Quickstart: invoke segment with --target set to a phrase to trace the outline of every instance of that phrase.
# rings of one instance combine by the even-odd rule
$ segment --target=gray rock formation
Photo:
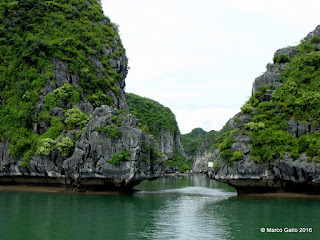
[[[207,173],[209,168],[208,167],[208,162],[212,161],[213,157],[212,155],[209,151],[202,154],[196,155],[193,162],[192,171],[195,173]]]
[[[200,156],[196,160],[194,168],[199,171],[206,171],[208,177],[228,184],[236,188],[239,194],[273,192],[302,192],[312,194],[320,194],[320,163],[310,161],[305,154],[301,154],[296,160],[287,152],[281,156],[273,155],[273,161],[267,162],[255,161],[251,155],[251,140],[245,127],[246,123],[251,122],[255,113],[250,114],[239,113],[229,120],[224,129],[231,131],[229,135],[231,143],[227,148],[229,153],[242,152],[237,158],[230,157],[226,157],[227,151],[221,150],[217,147],[211,149],[212,154],[208,154]],[[272,64],[268,64],[266,72],[254,81],[252,90],[252,94],[254,94],[265,85],[271,86],[267,91],[258,98],[262,102],[267,102],[272,101],[272,93],[275,87],[281,87],[282,83],[278,82],[281,73],[284,69],[287,63],[276,63]],[[285,130],[295,137],[299,137],[305,134],[311,134],[319,130],[320,126],[318,122],[309,123],[302,121],[296,120],[292,119],[284,119],[287,123]],[[292,47],[277,50],[275,57],[285,54],[290,58],[298,54],[297,50]],[[320,36],[320,26],[318,26],[315,31],[311,32],[306,39],[309,40],[314,36]],[[207,163],[213,161],[213,167],[208,168]],[[277,109],[277,113],[281,115],[281,108]]]
[[[289,121],[288,119],[286,131],[288,132],[295,137],[299,137],[305,134],[308,134],[313,133],[320,130],[320,124],[318,123],[310,124],[312,123],[305,123],[301,121],[297,121],[290,119]]]
[[[182,146],[180,138],[181,138],[180,134],[177,134],[176,136],[168,129],[164,130],[161,130],[161,132],[157,140],[158,142],[158,148],[160,152],[167,154],[169,159],[170,159],[173,157],[175,148],[177,148],[178,152],[182,154],[183,154],[184,151]]]
[[[157,178],[163,176],[165,169],[165,159],[164,155],[155,157],[150,153],[150,149],[154,143],[153,137],[142,132],[137,126],[138,121],[130,114],[124,114],[119,117],[121,125],[118,129],[121,133],[119,138],[115,138],[104,132],[98,132],[97,127],[113,126],[112,120],[118,110],[106,106],[102,106],[95,109],[93,114],[90,118],[85,130],[75,144],[75,148],[71,157],[67,158],[62,156],[60,151],[56,150],[47,155],[35,155],[31,160],[28,167],[21,165],[23,159],[16,159],[11,157],[9,153],[9,144],[7,140],[0,143],[0,159],[1,165],[0,172],[1,182],[18,183],[25,182],[37,183],[66,184],[79,190],[92,187],[97,187],[108,190],[113,189],[124,191],[130,191],[132,187],[144,180]],[[130,152],[130,161],[123,161],[119,165],[109,162],[114,156],[122,151]],[[70,132],[66,132],[62,135],[75,140],[75,136]]]
[[[93,35],[89,34],[88,39],[75,39],[84,49],[81,61],[76,64],[57,54],[46,53],[46,61],[50,55],[52,66],[47,65],[37,71],[47,80],[39,91],[39,98],[35,104],[32,119],[28,120],[26,132],[31,135],[35,135],[37,140],[32,143],[29,142],[22,146],[18,154],[26,155],[14,158],[10,153],[10,142],[3,134],[0,143],[0,183],[28,183],[61,184],[80,190],[91,187],[98,187],[104,189],[115,189],[129,192],[133,186],[144,180],[157,178],[162,176],[165,170],[165,163],[166,157],[155,150],[156,143],[152,136],[141,131],[137,125],[139,121],[128,113],[128,106],[124,90],[128,67],[128,60],[118,34],[117,26],[111,23],[107,16],[90,20],[99,29],[108,33],[107,39],[96,41],[89,41]],[[86,0],[82,2],[88,7],[82,9],[69,3],[75,13],[79,13],[89,8],[96,7],[100,1]],[[70,127],[66,121],[68,111],[75,107],[79,114],[73,120],[79,122],[74,126]],[[162,144],[163,149],[171,148],[172,142],[165,143],[168,139],[164,137]],[[10,20],[12,27],[16,25],[14,17]],[[55,126],[53,121],[59,122],[59,127]],[[58,88],[63,91],[61,98]],[[76,100],[70,100],[74,95],[76,95]],[[77,119],[80,113],[82,119]],[[75,22],[79,19],[75,15]],[[86,119],[89,114],[91,119]],[[75,53],[74,58],[79,57]],[[54,128],[55,133],[50,132]]]
[[[282,159],[273,161],[269,163],[256,163],[250,155],[251,147],[251,141],[249,135],[244,135],[240,130],[233,135],[234,142],[231,146],[232,151],[241,151],[243,154],[241,158],[236,160],[230,165],[221,155],[222,150],[215,150],[212,154],[205,157],[199,158],[198,165],[206,164],[201,170],[206,169],[208,177],[228,184],[236,188],[239,194],[287,191],[292,192],[307,192],[313,194],[320,194],[320,179],[319,175],[320,169],[320,164],[309,163],[305,154],[302,154],[298,159],[294,160],[287,152]],[[251,118],[247,115],[239,113],[227,123],[229,129],[238,129]],[[301,128],[294,124],[294,127],[297,127],[299,134],[306,130],[305,125]],[[213,168],[207,168],[208,161],[212,161],[217,166]],[[288,126],[292,126],[289,120]],[[292,130],[294,135],[296,130]]]
[[[320,179],[319,175],[320,171],[320,164],[316,164],[307,162],[307,158],[304,154],[297,160],[290,158],[288,153],[284,158],[278,161],[271,162],[269,166],[265,163],[254,163],[247,154],[240,161],[234,162],[232,166],[229,165],[225,162],[221,162],[219,168],[208,170],[208,177],[228,184],[236,188],[239,195],[240,194],[274,192],[303,192],[311,194],[320,194]]]
[[[315,30],[311,32],[307,35],[306,40],[309,41],[314,37],[319,37],[320,35],[320,25],[318,25]],[[318,42],[319,43],[314,43],[318,48],[319,50],[320,48],[320,43]]]
[[[187,168],[187,163],[183,147],[181,143],[181,137],[178,125],[176,121],[175,116],[170,109],[151,99],[146,98],[130,93],[125,94],[127,97],[129,108],[133,115],[137,117],[141,121],[139,125],[144,129],[149,132],[153,135],[156,141],[156,146],[159,151],[168,157],[167,166],[167,173],[173,173],[177,171],[185,171]]]
[[[252,87],[252,95],[257,92],[260,88],[266,85],[268,85],[272,87],[272,88],[280,86],[283,84],[277,81],[280,76],[281,72],[284,70],[286,63],[277,63],[271,64],[270,62],[267,66],[267,71],[257,78],[255,80]],[[281,55],[288,55],[289,58],[291,58],[297,54],[298,54],[298,50],[294,47],[288,47],[277,50],[275,53],[273,57],[277,57]]]

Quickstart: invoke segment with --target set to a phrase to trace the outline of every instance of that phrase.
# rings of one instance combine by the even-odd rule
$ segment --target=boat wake
[[[187,187],[183,188],[175,189],[171,189],[152,191],[138,191],[137,194],[174,194],[193,195],[212,196],[234,196],[238,195],[234,192],[227,192],[220,189],[215,189],[200,187]]]

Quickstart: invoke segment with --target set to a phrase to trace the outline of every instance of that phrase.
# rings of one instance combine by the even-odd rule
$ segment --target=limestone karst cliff
[[[130,114],[124,91],[128,60],[119,36],[117,26],[104,15],[99,1],[95,0],[54,1],[38,0],[5,0],[0,3],[0,138],[0,182],[64,184],[77,189],[93,186],[109,189],[129,190],[141,181],[162,176],[165,170],[165,156],[161,155],[152,136],[139,128],[137,119]]]
[[[209,177],[229,184],[237,189],[238,193],[287,191],[292,192],[305,192],[313,194],[320,194],[320,114],[320,81],[320,51],[320,25],[308,35],[299,45],[278,50],[274,55],[273,62],[267,65],[267,71],[256,79],[253,84],[251,98],[243,106],[240,113],[234,116],[218,134],[218,141],[208,149],[210,153],[200,156],[195,160],[206,164],[201,170],[207,171]],[[209,168],[207,162],[213,162]]]
[[[136,95],[131,93],[126,94],[130,111],[135,117],[139,119],[141,127],[154,136],[157,143],[157,147],[160,152],[167,156],[166,165],[166,172],[170,173],[178,171],[183,172],[187,170],[191,170],[191,162],[187,161],[181,141],[181,136],[180,132],[175,116],[172,111],[168,108],[153,100]]]

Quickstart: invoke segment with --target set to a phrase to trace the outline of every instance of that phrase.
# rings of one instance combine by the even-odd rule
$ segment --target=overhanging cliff
[[[63,184],[80,189],[96,185],[106,189],[114,189],[129,190],[141,181],[162,176],[165,170],[164,158],[155,147],[155,143],[151,135],[138,128],[138,120],[129,113],[124,91],[128,60],[119,36],[117,27],[103,14],[100,1],[94,0],[57,1],[35,0],[15,1],[7,0],[0,3],[0,122],[0,182],[51,183]]]
[[[320,194],[320,117],[319,113],[320,105],[320,51],[320,25],[297,46],[280,49],[275,53],[273,63],[267,65],[267,71],[254,81],[252,91],[252,97],[243,106],[240,113],[233,117],[220,132],[218,136],[219,141],[212,146],[212,151],[200,160],[205,163],[212,162],[211,166],[206,165],[204,169],[211,178],[227,183],[237,189],[239,193],[288,191],[293,192],[305,192],[313,194]]]

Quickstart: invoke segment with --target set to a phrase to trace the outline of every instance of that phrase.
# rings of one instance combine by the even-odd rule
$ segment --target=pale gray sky
[[[126,91],[153,99],[170,108],[176,116],[181,132],[186,133],[197,127],[201,127],[206,130],[220,130],[229,118],[233,117],[251,94],[251,88],[253,80],[264,72],[266,64],[272,61],[273,55],[277,49],[296,44],[320,23],[320,1],[310,0],[301,1],[291,0],[186,0],[101,0],[105,15],[109,16],[113,22],[119,25],[121,39],[126,49],[130,68],[126,81]]]

